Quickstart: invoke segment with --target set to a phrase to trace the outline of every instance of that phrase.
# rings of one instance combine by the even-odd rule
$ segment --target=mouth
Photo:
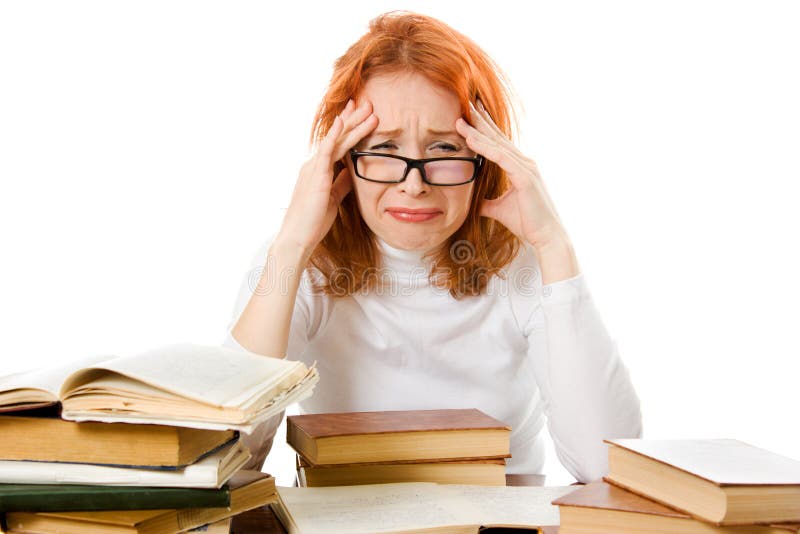
[[[440,210],[433,208],[423,208],[415,209],[409,208],[391,207],[386,209],[387,214],[388,213],[397,220],[404,222],[422,222],[430,220],[442,214]]]

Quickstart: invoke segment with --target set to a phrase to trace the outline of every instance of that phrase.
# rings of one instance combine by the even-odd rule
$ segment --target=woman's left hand
[[[482,204],[480,215],[492,218],[500,222],[518,237],[527,241],[537,250],[556,245],[563,245],[569,241],[553,203],[546,190],[535,162],[521,153],[494,123],[487,111],[479,100],[477,110],[470,102],[473,126],[460,117],[456,122],[456,128],[460,135],[465,138],[468,146],[474,151],[497,164],[506,172],[511,184],[510,188],[501,196],[495,199],[485,199]]]

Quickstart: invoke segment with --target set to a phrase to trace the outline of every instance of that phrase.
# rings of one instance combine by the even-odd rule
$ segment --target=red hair
[[[321,141],[350,98],[355,99],[371,76],[379,74],[417,73],[455,94],[460,103],[462,116],[469,120],[469,104],[480,100],[499,128],[511,139],[511,124],[514,111],[510,86],[505,75],[489,56],[468,38],[437,19],[408,11],[390,11],[370,21],[368,32],[335,61],[331,81],[316,113],[310,141],[315,144]],[[517,256],[521,241],[498,221],[478,215],[482,199],[498,198],[510,186],[505,172],[493,162],[486,160],[476,181],[468,214],[464,223],[432,256],[433,266],[429,275],[431,283],[448,290],[455,299],[482,294],[493,275],[503,276],[500,270]],[[347,296],[357,291],[371,289],[379,283],[377,277],[367,275],[380,267],[380,258],[375,237],[360,215],[354,194],[344,197],[332,227],[315,249],[309,261],[324,275],[314,286],[332,296]],[[334,176],[345,166],[344,160],[335,162],[333,172]]]

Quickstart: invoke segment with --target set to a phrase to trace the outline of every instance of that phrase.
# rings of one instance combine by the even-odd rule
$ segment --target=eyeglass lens
[[[441,160],[424,163],[425,174],[429,182],[437,184],[456,184],[470,180],[475,172],[473,161],[455,160]],[[403,178],[406,168],[406,163],[402,160],[386,157],[365,155],[359,157],[357,170],[360,175],[372,180],[380,181],[395,182]]]

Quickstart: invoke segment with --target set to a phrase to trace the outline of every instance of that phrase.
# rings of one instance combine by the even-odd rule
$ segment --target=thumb
[[[480,216],[491,218],[496,218],[497,206],[497,199],[484,199],[480,206],[479,213]]]
[[[353,187],[352,179],[347,167],[345,167],[339,172],[334,180],[331,191],[331,195],[338,206]]]

